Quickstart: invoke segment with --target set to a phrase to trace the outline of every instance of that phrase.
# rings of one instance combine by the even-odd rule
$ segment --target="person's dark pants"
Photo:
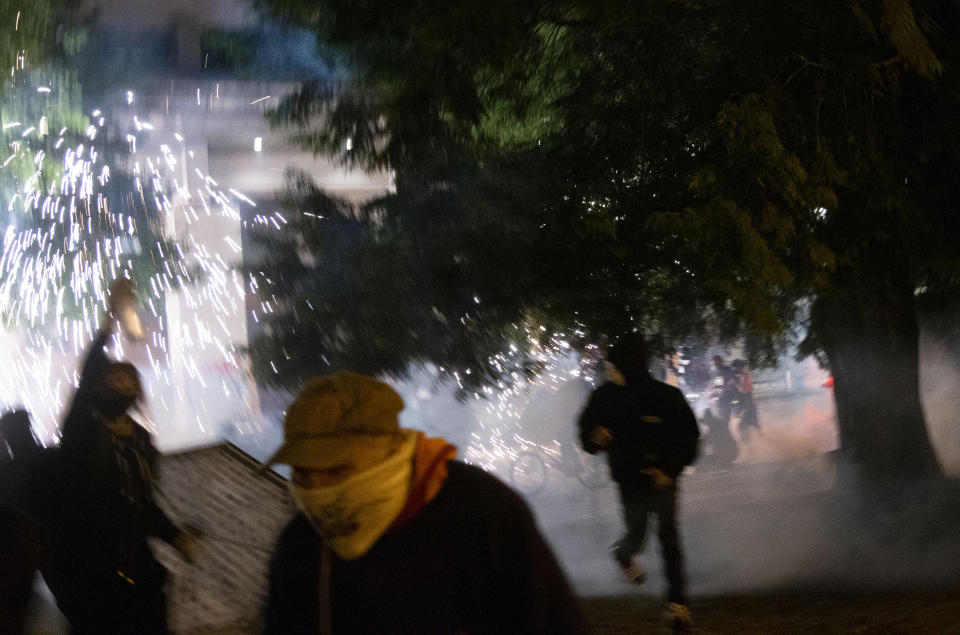
[[[620,492],[627,532],[618,544],[617,548],[620,554],[630,557],[642,551],[646,541],[648,517],[651,513],[657,517],[657,533],[660,543],[665,564],[668,587],[667,601],[686,605],[686,581],[676,513],[677,486],[675,481],[671,485],[661,489],[655,489],[652,485],[644,487],[625,487],[620,484]]]
[[[741,415],[738,432],[743,439],[751,428],[759,431],[759,422],[756,407],[751,394],[746,394],[739,397],[739,408]]]
[[[721,396],[717,403],[718,417],[724,426],[729,426],[730,420],[732,415],[733,405],[732,399],[726,396]]]
[[[167,609],[163,578],[154,576],[142,578],[135,584],[131,584],[118,577],[97,576],[86,579],[74,576],[62,577],[50,576],[47,582],[57,601],[58,607],[71,625],[71,633],[78,635],[108,634],[113,635],[165,635],[169,632],[167,622]]]

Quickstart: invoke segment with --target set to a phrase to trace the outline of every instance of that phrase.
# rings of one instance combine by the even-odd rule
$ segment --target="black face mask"
[[[116,418],[124,414],[136,401],[136,396],[132,395],[116,394],[108,395],[97,395],[95,402],[95,408],[102,416],[109,419]]]
[[[93,395],[93,406],[102,417],[110,419],[120,417],[137,401],[141,393],[140,381],[137,371],[131,364],[124,362],[118,362],[110,365],[100,379]]]

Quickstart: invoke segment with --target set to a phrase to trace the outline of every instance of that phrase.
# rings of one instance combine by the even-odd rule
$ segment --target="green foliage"
[[[926,78],[932,78],[942,73],[942,63],[930,47],[927,39],[916,23],[913,8],[908,0],[884,0],[882,4],[881,25],[900,63],[907,68]],[[936,27],[935,23],[928,26]]]
[[[241,73],[248,71],[252,65],[255,53],[255,39],[251,34],[234,32],[221,29],[206,29],[201,36],[201,48],[208,57],[205,61],[205,68],[223,66],[236,72]],[[212,62],[209,57],[213,57]]]
[[[308,85],[274,114],[274,123],[294,126],[303,145],[353,166],[394,171],[397,188],[359,213],[341,213],[337,222],[357,233],[346,260],[332,237],[319,244],[305,236],[319,270],[296,264],[278,274],[277,285],[316,278],[298,297],[329,303],[324,313],[304,317],[340,366],[364,361],[364,369],[398,371],[405,361],[429,361],[483,378],[517,325],[544,323],[547,332],[576,333],[580,342],[600,341],[633,326],[663,334],[668,342],[690,336],[748,337],[757,359],[767,359],[804,329],[810,300],[890,280],[883,259],[865,257],[879,246],[898,257],[915,282],[955,288],[958,252],[943,230],[955,226],[956,178],[946,175],[958,162],[955,126],[948,124],[957,104],[957,7],[943,0],[815,1],[773,6],[764,0],[639,2],[363,2],[326,1],[318,4],[263,0],[277,15],[314,30],[321,42],[341,47],[356,71],[350,86]],[[270,332],[257,346],[295,370],[275,377],[282,384],[325,368],[288,345],[276,355],[292,314],[280,310],[269,317]],[[290,208],[303,210],[304,195],[302,184],[291,192]],[[340,267],[332,287],[324,281],[330,258]],[[816,328],[806,350],[818,351]]]
[[[201,36],[201,50],[204,56],[204,72],[227,72],[238,78],[270,81],[337,80],[347,74],[341,56],[325,47],[320,46],[310,32],[284,25],[257,16],[250,19],[242,30],[232,30],[217,28],[206,29]]]
[[[0,262],[0,317],[6,326],[60,329],[66,320],[96,319],[104,296],[100,283],[128,271],[140,288],[151,288],[150,278],[163,271],[160,262],[178,266],[163,238],[160,214],[139,192],[133,176],[120,170],[127,149],[124,143],[111,143],[102,135],[103,129],[83,113],[80,60],[86,53],[87,31],[73,12],[73,1],[34,2],[27,11],[19,5],[0,4],[0,19],[14,30],[0,29],[0,36],[26,52],[22,62],[0,86],[0,142],[6,150],[0,162],[0,215],[5,231]],[[102,170],[113,168],[107,179]],[[80,167],[87,161],[89,174]]]
[[[47,193],[56,180],[63,167],[52,161],[35,161],[37,153],[42,151],[46,156],[54,155],[60,129],[67,128],[81,134],[76,135],[79,140],[89,122],[80,109],[81,91],[76,74],[51,61],[43,67],[24,72],[22,79],[12,86],[0,100],[0,120],[4,128],[0,131],[0,142],[9,152],[3,157],[10,160],[0,170],[0,198],[8,203],[0,213],[7,224],[18,224],[18,220],[9,209],[9,204],[19,193],[34,188]],[[37,91],[38,86],[49,88],[51,92],[43,93]]]
[[[45,192],[54,181],[56,166],[36,161],[37,152],[51,153],[60,129],[67,127],[82,132],[88,123],[80,110],[81,94],[76,72],[68,69],[67,62],[86,39],[85,30],[72,25],[72,13],[75,3],[71,0],[47,0],[31,4],[28,11],[21,3],[0,2],[0,50],[7,52],[12,66],[6,80],[0,84],[0,142],[8,151],[3,158],[4,164],[0,171],[0,198],[7,203],[3,212],[8,225],[18,219],[10,218],[10,203],[20,189],[30,189],[30,180],[36,180],[36,186]]]

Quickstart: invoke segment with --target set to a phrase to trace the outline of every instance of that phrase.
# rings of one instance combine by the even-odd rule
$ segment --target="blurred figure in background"
[[[700,430],[695,417],[681,390],[652,379],[648,371],[648,353],[642,334],[632,333],[623,337],[614,344],[606,358],[610,368],[609,380],[594,391],[579,419],[579,433],[582,446],[589,454],[606,451],[612,477],[618,484],[627,533],[612,549],[614,558],[630,581],[640,585],[645,579],[644,570],[633,556],[643,551],[646,539],[648,515],[656,516],[668,583],[669,616],[675,628],[684,629],[693,623],[687,606],[685,573],[676,513],[677,483],[683,468],[695,460]]]
[[[708,390],[711,382],[711,374],[709,368],[702,358],[698,357],[694,357],[690,361],[685,374],[687,389],[697,393],[702,393]]]
[[[267,464],[282,463],[292,466],[291,493],[301,511],[285,528],[277,543],[271,564],[265,633],[281,635],[328,633],[582,633],[584,629],[578,604],[557,561],[538,530],[528,507],[516,493],[481,469],[453,460],[457,449],[444,440],[398,426],[398,415],[405,403],[391,387],[371,377],[343,372],[313,380],[290,406],[284,421],[284,443]]]
[[[186,558],[193,558],[197,542],[176,527],[155,502],[153,492],[154,466],[158,453],[147,430],[134,421],[127,412],[139,404],[143,396],[139,373],[131,363],[111,360],[103,350],[115,330],[122,303],[130,303],[133,293],[130,282],[120,279],[112,285],[109,311],[86,355],[79,384],[62,428],[61,455],[57,478],[45,485],[55,493],[59,502],[52,514],[53,560],[44,577],[74,633],[117,633],[158,634],[167,632],[166,599],[163,590],[167,570],[155,559],[147,543],[148,536],[156,536],[179,548]]]
[[[672,352],[664,355],[662,376],[661,381],[671,386],[680,387],[680,379],[682,372],[678,353]]]
[[[733,385],[735,390],[733,402],[736,410],[739,415],[739,421],[737,435],[741,443],[749,442],[749,434],[760,433],[760,429],[756,406],[753,399],[753,380],[752,375],[743,360],[737,358],[730,366],[733,373]]]
[[[716,354],[712,359],[713,365],[716,373],[715,390],[717,402],[717,418],[721,421],[724,426],[729,426],[732,411],[733,403],[736,397],[735,376],[734,370],[726,364],[722,356]]]

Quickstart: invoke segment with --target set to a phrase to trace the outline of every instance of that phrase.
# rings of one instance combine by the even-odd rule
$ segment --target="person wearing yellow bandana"
[[[268,634],[387,633],[584,633],[579,605],[560,566],[536,526],[529,508],[510,488],[482,470],[455,460],[456,448],[443,439],[399,426],[398,415],[405,405],[391,386],[370,377],[348,371],[314,379],[290,406],[284,421],[284,443],[267,463],[291,465],[290,492],[300,511],[279,536],[270,565],[269,593],[263,631]]]

